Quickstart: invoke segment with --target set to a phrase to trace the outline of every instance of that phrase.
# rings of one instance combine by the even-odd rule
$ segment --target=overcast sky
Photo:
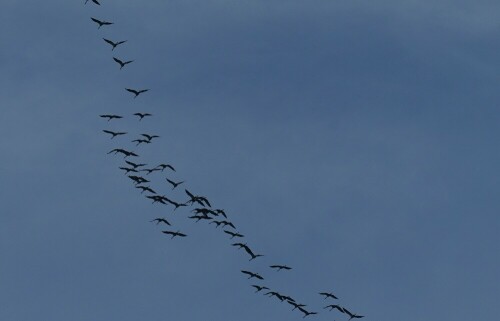
[[[101,321],[302,320],[302,314],[287,304],[255,293],[250,284],[264,284],[307,305],[307,310],[321,312],[307,319],[347,321],[348,316],[322,309],[329,303],[336,303],[376,321],[498,320],[500,291],[500,152],[499,1],[468,1],[264,0],[101,0],[101,7],[81,0],[66,1],[2,0],[0,19],[0,320]],[[112,148],[126,148],[140,154],[136,162],[173,164],[177,171],[150,174],[151,186],[174,200],[186,201],[182,184],[174,192],[164,179],[185,180],[184,187],[209,199],[214,208],[224,208],[251,248],[265,256],[249,263],[247,254],[233,247],[221,228],[187,219],[190,207],[172,212],[172,208],[150,203],[118,168],[124,164],[122,155],[106,155]],[[149,220],[164,216],[189,237],[171,239]],[[136,146],[130,142],[144,132],[162,136],[151,144]],[[240,270],[258,271],[266,281],[247,280]],[[113,51],[101,38],[129,41]],[[135,100],[125,87],[151,89]],[[90,16],[116,23],[98,30]],[[123,115],[124,119],[107,122],[97,116],[108,113]],[[272,264],[288,264],[293,270],[276,272],[268,268]],[[317,292],[334,291],[339,301],[324,300]],[[121,70],[111,57],[135,61]],[[129,132],[112,140],[102,129]],[[141,111],[155,115],[140,122],[131,114]]]

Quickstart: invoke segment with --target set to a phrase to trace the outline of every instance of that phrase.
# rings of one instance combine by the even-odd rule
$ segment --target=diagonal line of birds
[[[164,182],[174,190],[183,187],[186,199],[179,201],[175,201],[165,195],[160,195],[149,185],[145,185],[151,181],[144,177],[156,172],[163,173],[166,169],[170,172],[177,172],[172,164],[161,164],[147,168],[148,164],[131,161],[129,157],[141,158],[136,152],[121,148],[114,148],[106,154],[123,155],[124,164],[119,167],[145,198],[151,200],[152,204],[159,204],[173,207],[173,211],[185,207],[195,207],[190,211],[193,215],[186,217],[196,222],[205,221],[210,225],[214,224],[216,228],[222,227],[222,232],[228,235],[230,240],[236,239],[243,240],[246,236],[238,232],[234,223],[228,219],[228,214],[222,209],[213,208],[207,197],[200,195],[194,194],[184,186],[185,180],[177,181],[167,177]],[[262,284],[249,284],[255,289],[255,293],[259,293],[291,306],[293,311],[298,310],[304,318],[320,313],[306,309],[307,305],[298,302],[292,297],[276,291]],[[189,237],[186,233],[171,228],[173,224],[164,217],[156,217],[149,222],[165,228],[161,232],[171,239]],[[364,316],[352,312],[343,306],[335,304],[324,305],[323,310],[332,311],[345,315],[348,320],[364,318]],[[247,254],[250,262],[264,256],[264,254],[256,253],[247,243],[235,242],[230,245]],[[130,142],[135,143],[136,147],[142,144],[150,144],[161,136],[145,133]],[[249,279],[254,279],[260,282],[267,280],[257,272],[245,270],[240,271]],[[118,137],[129,135],[127,131],[115,131],[107,129],[101,130],[113,140]],[[113,40],[102,38],[104,42],[110,46],[112,52],[128,40]],[[108,122],[122,120],[125,116],[113,114],[102,114],[98,116]],[[333,292],[319,292],[318,295],[322,296],[326,303],[339,299]],[[113,56],[112,58],[119,66],[120,70],[136,60],[126,60]],[[268,267],[276,272],[289,271],[293,268],[282,264],[275,264]],[[115,23],[91,17],[91,21],[97,24],[98,28],[111,26]],[[134,99],[151,89],[141,89],[125,88],[126,91],[132,94]],[[139,122],[153,116],[153,114],[145,112],[136,112],[130,116],[135,116]],[[96,0],[85,0],[85,6],[90,2],[101,7],[101,2]]]

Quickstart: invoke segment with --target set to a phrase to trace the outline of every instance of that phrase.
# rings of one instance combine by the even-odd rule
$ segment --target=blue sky
[[[0,320],[62,320],[302,320],[302,315],[285,304],[254,293],[240,269],[256,271],[266,277],[266,285],[290,295],[320,314],[309,319],[347,321],[346,317],[323,309],[325,302],[316,292],[333,291],[341,298],[338,303],[373,320],[497,320],[500,291],[499,149],[498,11],[500,4],[493,1],[442,1],[436,3],[417,1],[230,1],[226,0],[144,1],[101,0],[101,7],[79,1],[3,1],[0,16],[0,141],[2,160],[0,167]],[[147,164],[172,163],[178,171],[168,177],[185,181],[187,189],[208,197],[215,207],[224,208],[252,248],[266,256],[249,263],[245,254],[231,247],[227,236],[215,227],[185,219],[188,213],[150,204],[118,169],[124,159],[105,154],[116,146],[134,149]],[[165,216],[189,237],[170,240],[149,219]],[[153,186],[175,199],[185,199],[182,189],[171,193],[163,174],[153,174]],[[129,141],[146,132],[162,136],[149,146],[134,147]],[[101,37],[129,41],[112,52]],[[104,113],[122,114],[126,118],[108,123],[97,116]],[[124,87],[152,89],[134,100]],[[103,129],[128,131],[129,135],[110,140]],[[90,16],[115,22],[113,26],[97,29]],[[294,270],[278,273],[267,268],[271,264],[288,264]],[[120,71],[112,56],[136,61]],[[155,115],[139,123],[131,114],[140,110]]]

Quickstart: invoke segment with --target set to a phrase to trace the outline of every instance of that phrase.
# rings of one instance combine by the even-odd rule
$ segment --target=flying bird
[[[114,149],[107,153],[108,154],[115,153],[113,154],[122,153],[124,156],[124,158],[131,156],[138,157],[138,155],[133,152],[132,152],[119,148],[115,149]]]
[[[291,270],[292,268],[285,265],[271,265],[270,268],[275,269],[278,271],[285,270]]]
[[[92,2],[98,5],[100,5],[100,3],[96,0],[91,0]],[[85,3],[86,5],[89,0],[86,0]]]
[[[147,172],[146,176],[147,175],[148,175],[152,173],[152,172],[159,171],[159,169],[155,168],[151,168],[153,169],[143,169],[140,171]]]
[[[156,192],[148,186],[134,186],[137,188],[142,190],[141,194],[145,192],[146,191],[152,194],[156,194]]]
[[[302,307],[298,307],[299,310],[303,313],[304,313],[304,317],[302,318],[304,318],[310,315],[314,315],[318,313],[316,312],[309,312]]]
[[[230,231],[226,230],[224,230],[225,233],[231,235],[231,238],[229,239],[233,239],[235,237],[244,237],[244,235]]]
[[[269,288],[265,286],[253,285],[251,286],[254,287],[256,289],[255,293],[259,292],[263,290],[269,290]]]
[[[267,295],[271,297],[273,296],[277,297],[280,301],[284,301],[284,297],[280,294],[279,293],[274,291],[271,291],[266,293],[263,295]]]
[[[139,113],[139,112],[132,115],[137,116],[139,117],[139,121],[140,121],[144,118],[150,116],[152,116],[152,114],[148,113]]]
[[[181,184],[185,182],[184,181],[176,182],[173,181],[167,178],[165,179],[173,186],[172,189],[172,190],[174,189]]]
[[[348,319],[350,320],[352,319],[363,318],[364,316],[359,315],[352,313],[348,310],[346,308],[342,308],[346,314],[348,314],[350,318]]]
[[[104,38],[103,39],[104,41],[112,46],[112,50],[113,52],[115,48],[120,45],[128,41],[126,40],[122,41],[114,42],[108,39]]]
[[[139,172],[136,169],[132,168],[122,167],[120,167],[118,168],[125,171],[125,174],[128,174],[130,172]]]
[[[332,304],[328,305],[323,308],[325,309],[329,308],[331,312],[334,309],[336,309],[342,313],[345,313],[344,308],[338,305]]]
[[[258,254],[254,254],[252,250],[247,246],[242,247],[246,250],[245,251],[252,257],[248,260],[251,261],[259,257],[261,257],[265,255]]]
[[[200,196],[196,196],[190,192],[186,189],[185,188],[185,192],[190,198],[191,199],[187,202],[192,204],[196,202],[202,206],[206,206],[211,207],[211,205],[206,197]]]
[[[129,161],[125,161],[127,164],[135,168],[136,170],[139,166],[140,167],[147,165],[148,164],[137,164]]]
[[[176,171],[173,166],[168,164],[163,164],[163,163],[155,167],[161,169],[162,173],[166,168],[168,168],[173,171]],[[150,137],[153,137],[151,138],[160,137],[155,135],[154,135]],[[142,134],[142,135],[146,137],[145,134]]]
[[[150,141],[155,138],[159,138],[161,136],[156,135],[142,134],[140,135],[146,138]]]
[[[129,92],[134,94],[135,95],[134,98],[136,98],[141,94],[146,92],[150,90],[148,89],[144,89],[138,90],[127,88],[124,89]]]
[[[135,142],[137,143],[136,146],[140,145],[141,143],[150,144],[151,142],[151,141],[144,139],[135,139],[137,140],[133,140],[130,142]]]
[[[99,115],[99,117],[104,118],[108,118],[108,122],[109,121],[113,119],[120,119],[124,117],[117,115],[103,114],[105,115]]]
[[[323,292],[319,293],[319,294],[325,297],[324,299],[330,298],[334,299],[338,299],[338,297],[336,297],[333,293],[329,292]]]
[[[108,130],[103,130],[103,132],[108,134],[112,135],[111,139],[115,138],[117,136],[124,135],[128,133],[126,132],[115,132]]]
[[[156,222],[156,225],[160,224],[158,223],[163,223],[170,226],[172,225],[165,219],[163,218],[157,218],[150,221],[151,222]]]
[[[99,29],[103,26],[111,25],[115,23],[112,22],[102,21],[95,18],[91,17],[91,20],[98,24],[99,25],[98,28]]]
[[[249,278],[247,279],[256,278],[261,280],[265,279],[257,273],[254,273],[249,271],[241,270],[242,273],[249,275]]]
[[[178,232],[180,231],[173,232],[175,231],[171,231],[165,230],[167,231],[163,231],[161,232],[168,235],[172,235],[171,239],[172,239],[177,236],[181,237],[185,237],[188,235]]]
[[[292,311],[296,309],[301,307],[305,307],[307,305],[303,304],[301,304],[294,302],[296,301],[287,300],[287,304],[288,303],[293,306],[295,307],[292,310]]]
[[[133,63],[131,62],[135,62],[133,61],[135,60],[123,61],[115,57],[112,57],[114,58],[112,59],[120,65],[120,70],[128,64]]]

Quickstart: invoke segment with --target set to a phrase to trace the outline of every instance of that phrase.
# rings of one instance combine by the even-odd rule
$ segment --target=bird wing
[[[113,57],[113,60],[119,64],[122,65],[123,63],[124,62],[119,59],[115,57]]]
[[[99,24],[100,24],[102,23],[103,22],[95,18],[91,17],[91,20]]]

